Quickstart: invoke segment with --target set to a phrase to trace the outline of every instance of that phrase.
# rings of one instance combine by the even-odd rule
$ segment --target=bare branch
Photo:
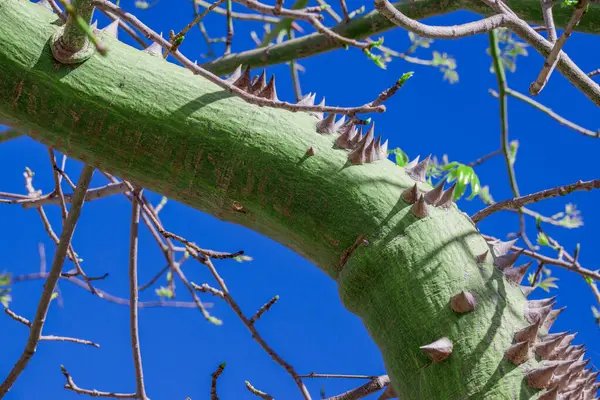
[[[470,218],[476,223],[496,212],[507,209],[518,209],[525,205],[538,202],[545,199],[567,195],[575,191],[598,189],[600,188],[600,179],[588,181],[585,182],[580,180],[572,184],[560,186],[520,197],[498,202],[478,212]]]
[[[529,91],[531,95],[538,95],[545,86],[549,79],[552,72],[556,67],[561,50],[567,40],[571,35],[573,30],[585,13],[590,0],[579,0],[572,17],[559,39],[555,43],[550,53],[547,57],[540,73],[534,82],[530,86]]]
[[[83,389],[77,386],[74,382],[72,378],[64,366],[61,366],[61,371],[65,377],[67,382],[64,387],[64,388],[80,394],[88,395],[92,397],[110,398],[125,399],[138,399],[137,394],[133,393],[127,393],[105,392],[94,390]]]
[[[131,345],[136,378],[136,390],[137,398],[144,400],[148,399],[145,391],[143,371],[139,338],[138,313],[138,301],[139,297],[137,264],[138,256],[138,244],[139,240],[138,236],[140,213],[140,203],[135,199],[132,203],[131,225],[130,232],[129,277],[130,305],[130,329]],[[140,191],[135,193],[139,195]]]
[[[554,21],[552,9],[554,4],[546,0],[540,0],[544,20],[545,28],[547,34],[547,38],[551,43],[555,43],[557,39],[557,35]]]
[[[85,202],[101,199],[116,194],[127,193],[129,190],[128,186],[124,183],[114,183],[88,190],[85,197]],[[34,199],[25,199],[14,201],[15,204],[20,204],[24,209],[28,209],[51,204],[60,204],[60,199],[52,194],[50,194]],[[72,203],[73,194],[67,194],[63,196],[66,204]]]
[[[94,342],[86,340],[75,338],[58,336],[50,335],[44,335],[40,337],[40,341],[55,341],[70,342],[87,345],[98,348],[101,346]],[[7,315],[30,328],[31,328],[31,322],[25,318],[16,314],[11,309],[5,308],[4,310]]]
[[[0,398],[4,397],[10,389],[18,377],[26,367],[36,350],[46,318],[53,291],[59,278],[77,221],[81,212],[85,193],[90,183],[95,168],[85,165],[80,177],[69,215],[65,221],[51,270],[48,275],[38,306],[27,343],[21,356],[5,380],[0,386]]]
[[[220,364],[216,370],[211,375],[212,380],[211,383],[211,400],[219,400],[219,398],[217,394],[217,381],[220,376],[223,372],[226,365],[226,363],[225,362]]]
[[[248,381],[245,382],[245,383],[248,390],[255,395],[263,399],[264,400],[274,400],[274,397],[273,397],[266,393],[257,389]]]
[[[390,380],[388,375],[383,375],[374,378],[367,383],[359,387],[338,395],[327,398],[326,400],[358,400],[368,396],[386,387],[390,384]]]
[[[561,124],[570,128],[584,135],[596,138],[600,138],[600,129],[595,132],[588,129],[582,127],[570,121],[554,112],[554,111],[531,98],[523,94],[513,90],[509,88],[506,88],[506,94],[518,99],[534,107],[543,112]],[[499,96],[497,92],[490,89],[490,94],[495,97]]]

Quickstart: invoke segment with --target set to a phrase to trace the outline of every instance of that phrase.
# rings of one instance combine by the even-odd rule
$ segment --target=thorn
[[[158,43],[156,42],[152,42],[147,48],[143,50],[145,52],[151,55],[156,56],[163,57],[163,50],[162,46]]]
[[[527,286],[520,286],[521,291],[525,297],[528,297],[535,289],[535,287]]]
[[[512,267],[518,258],[522,253],[524,251],[523,249],[519,251],[496,257],[494,261],[494,265],[502,271],[507,268]]]
[[[449,357],[452,353],[453,349],[453,344],[451,340],[445,337],[430,344],[420,347],[420,349],[427,353],[433,362],[439,362],[444,360]]]
[[[335,128],[335,120],[336,114],[331,113],[325,118],[317,122],[316,126],[316,130],[318,133],[325,134],[330,134],[335,133],[336,129]]]
[[[503,242],[499,241],[492,246],[494,254],[497,257],[506,255],[518,240],[519,239],[515,239],[515,240]]]
[[[423,218],[429,215],[426,203],[423,195],[420,195],[419,199],[415,202],[411,208],[412,214],[418,218]]]
[[[372,140],[367,147],[365,151],[365,159],[367,163],[371,163],[378,160],[378,155],[375,149],[375,140]]]
[[[363,133],[363,129],[362,124],[358,129],[356,134],[349,144],[351,149],[352,149],[356,148],[359,142],[364,138]]]
[[[225,82],[230,83],[234,83],[242,74],[242,65],[240,64],[232,74],[226,79],[225,78]]]
[[[418,163],[420,158],[420,156],[416,156],[415,159],[414,159],[406,164],[404,167],[406,169],[411,169],[415,167]]]
[[[275,76],[273,75],[266,86],[258,93],[258,97],[265,98],[274,101],[278,101],[277,92],[276,94]]]
[[[456,186],[456,182],[454,182],[448,189],[444,191],[442,195],[440,200],[436,203],[435,207],[440,207],[445,209],[449,209],[453,203],[453,199],[454,193]]]
[[[411,204],[415,203],[419,197],[419,191],[417,187],[417,186],[416,182],[413,187],[404,190],[401,196],[402,199],[407,202]]]
[[[548,387],[552,379],[556,366],[543,366],[532,370],[527,373],[526,377],[530,386],[537,389],[543,389]]]
[[[297,103],[297,105],[313,106],[314,105],[314,101],[315,99],[313,94],[312,93],[308,93],[300,99]]]
[[[418,182],[426,182],[426,177],[427,169],[430,158],[430,154],[427,158],[420,162],[412,168],[408,168],[405,165],[405,170],[409,177]]]
[[[472,311],[476,309],[477,302],[475,296],[471,293],[467,291],[461,291],[461,292],[452,297],[450,303],[451,308],[456,312],[460,313],[464,313]]]
[[[569,368],[576,360],[568,360],[564,361],[560,360],[556,360],[558,361],[553,361],[549,362],[553,365],[556,365],[557,367],[554,373],[557,376],[563,375],[567,372]]]
[[[260,75],[251,85],[251,89],[252,93],[258,93],[263,90],[266,86],[267,85],[266,78],[266,71],[264,68],[262,72]]]
[[[529,349],[529,342],[520,342],[510,346],[506,352],[504,357],[512,362],[516,365],[521,365],[530,358]]]
[[[548,314],[548,315],[545,321],[544,322],[543,326],[548,332],[557,318],[567,307],[565,306],[559,309],[553,310]]]
[[[312,146],[307,150],[306,155],[310,157],[310,156],[314,156],[316,153],[316,151],[314,147]]]
[[[345,125],[346,121],[346,117],[347,116],[343,115],[342,116],[335,124],[335,128],[336,132],[342,127]]]
[[[479,264],[485,262],[486,259],[489,252],[489,250],[486,250],[485,252],[481,254],[476,256],[476,262]]]
[[[592,359],[586,359],[588,360],[577,361],[571,365],[568,369],[568,373],[574,374],[578,374],[588,365],[591,360]]]
[[[541,325],[541,321],[538,320],[530,325],[516,332],[514,336],[514,340],[518,342],[523,342],[525,341],[532,344],[536,341],[537,336],[539,329]]]
[[[236,79],[233,83],[233,87],[234,86],[241,89],[247,92],[250,88],[251,79],[250,76],[250,66],[248,65],[240,77]]]
[[[380,146],[379,151],[379,155],[380,159],[387,159],[388,157],[388,140],[387,140]]]
[[[555,387],[554,388],[545,392],[538,397],[538,400],[558,400],[558,389],[559,388]]]
[[[532,309],[526,306],[525,315],[526,319],[531,323],[536,322],[539,320],[544,321],[545,319],[556,303],[554,302],[547,306],[539,308],[534,308]]]
[[[319,119],[323,119],[323,112],[316,111],[309,113]],[[325,105],[325,98],[324,96],[321,102],[318,106],[320,107],[324,107]],[[313,105],[314,103],[314,98],[313,100]],[[315,96],[316,98],[316,95]]]
[[[537,355],[544,359],[549,359],[552,354],[553,354],[555,350],[562,341],[563,338],[559,336],[553,339],[536,344],[535,351]]]
[[[534,300],[528,300],[527,304],[529,308],[539,308],[547,306],[554,302],[556,298],[556,296],[552,296],[554,297],[544,299]]]
[[[509,282],[514,284],[519,285],[523,279],[527,271],[533,262],[533,260],[521,266],[512,268],[507,268],[503,271],[504,275]]]
[[[441,198],[443,194],[444,190],[444,185],[445,181],[443,180],[438,183],[438,184],[435,188],[429,191],[425,194],[425,199],[428,204],[435,205]]]
[[[340,136],[337,137],[335,141],[335,145],[341,148],[347,149],[351,149],[353,147],[352,144],[356,135],[357,135],[357,131],[354,125],[347,125],[342,131]]]
[[[113,21],[103,29],[102,30],[102,31],[111,36],[118,39],[118,30],[120,19],[121,18],[117,18]]]
[[[357,144],[348,157],[352,164],[358,165],[366,163],[366,151],[368,146],[372,141],[372,135],[366,134]]]

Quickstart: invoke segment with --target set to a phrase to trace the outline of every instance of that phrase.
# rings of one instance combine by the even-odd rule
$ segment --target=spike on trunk
[[[531,261],[527,263],[518,267],[511,268],[507,268],[503,271],[504,275],[509,282],[516,285],[520,285],[520,284],[524,277],[527,271],[533,262]]]
[[[525,314],[526,319],[531,323],[535,322],[539,320],[544,321],[547,316],[552,309],[555,304],[555,301],[549,305],[544,307],[538,308],[532,308],[526,307]]]
[[[520,286],[521,291],[525,297],[528,297],[535,289],[535,287],[529,286]]]
[[[486,250],[485,252],[481,254],[476,256],[476,262],[479,264],[484,263],[487,258],[487,256],[489,252],[489,250]]]
[[[225,78],[225,82],[230,83],[234,83],[242,74],[242,65],[240,64],[230,76],[226,79]]]
[[[251,85],[251,91],[254,93],[259,93],[265,88],[267,84],[266,79],[266,71],[264,68],[260,74]]]
[[[278,99],[276,91],[275,76],[273,75],[266,86],[258,93],[258,97],[265,98],[274,101],[278,101]]]
[[[513,239],[515,240],[505,242],[499,241],[493,244],[492,248],[495,256],[497,257],[501,256],[506,255],[518,240],[519,239]]]
[[[555,387],[555,388],[548,390],[541,394],[539,398],[538,396],[538,400],[556,400],[560,399],[558,397],[559,391],[558,393],[558,388]]]
[[[433,362],[439,362],[444,360],[448,358],[452,354],[453,348],[453,344],[451,340],[445,337],[440,339],[439,339],[432,343],[419,348],[426,353],[430,357]]]
[[[530,352],[530,347],[528,342],[518,342],[518,343],[511,345],[505,353],[505,358],[512,362],[516,365],[520,365],[527,361],[531,357]]]
[[[408,168],[408,165],[404,167],[409,177],[418,182],[426,182],[426,175],[430,159],[430,155],[428,157],[411,168]]]
[[[530,325],[516,332],[514,336],[514,341],[521,342],[525,341],[531,344],[533,344],[536,340],[539,329],[541,325],[541,321],[538,320]]]
[[[535,350],[536,354],[545,360],[549,359],[550,357],[561,342],[562,338],[557,336],[556,338],[546,341],[541,342],[536,345]]]
[[[495,266],[501,270],[502,271],[507,268],[512,267],[516,261],[520,256],[524,250],[520,250],[520,251],[512,253],[509,253],[505,255],[496,257],[494,262]]]
[[[353,142],[357,134],[357,129],[352,125],[347,125],[342,131],[341,135],[337,137],[335,141],[335,145],[341,148],[346,149],[351,149],[353,146]]]
[[[444,191],[444,180],[441,180],[435,188],[425,194],[425,199],[428,204],[430,204],[434,205],[439,201],[440,201]]]
[[[461,313],[466,313],[475,310],[477,304],[475,296],[471,293],[467,291],[462,291],[451,298],[450,304],[451,308],[456,312]]]
[[[325,134],[330,134],[335,133],[335,120],[336,114],[331,113],[325,118],[316,123],[316,130],[318,133]]]
[[[444,208],[445,209],[449,209],[453,203],[453,198],[456,186],[456,182],[454,182],[448,189],[444,191],[439,201],[436,203],[436,207]]]
[[[552,380],[553,374],[556,368],[555,364],[550,366],[542,366],[531,370],[526,374],[526,378],[530,386],[537,389],[542,389],[547,388],[550,384]]]
[[[236,87],[245,91],[249,91],[250,89],[251,80],[250,71],[250,66],[248,65],[242,74],[234,81],[233,85]]]
[[[544,322],[543,327],[548,331],[561,313],[566,309],[566,306],[562,307],[562,308],[554,310],[551,311]]]
[[[113,37],[118,39],[118,30],[120,19],[121,18],[117,18],[113,21],[102,30],[105,33]]]
[[[429,215],[428,210],[423,195],[420,195],[419,199],[415,202],[411,208],[411,213],[418,218],[423,218]]]
[[[418,200],[419,196],[419,192],[416,182],[413,187],[404,190],[401,196],[402,199],[407,202],[411,204],[415,203]]]
[[[145,52],[151,55],[156,56],[163,57],[163,49],[161,45],[157,42],[154,42],[148,46],[144,51]]]

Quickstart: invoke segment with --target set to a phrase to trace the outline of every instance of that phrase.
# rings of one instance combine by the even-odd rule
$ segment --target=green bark
[[[430,215],[418,220],[400,194],[415,183],[400,167],[387,160],[365,165],[347,165],[347,151],[333,148],[333,137],[316,133],[316,119],[309,115],[251,105],[184,69],[126,45],[113,38],[99,36],[110,50],[105,58],[96,54],[79,66],[57,65],[50,53],[49,40],[58,28],[57,18],[46,9],[23,0],[0,0],[0,120],[71,156],[224,220],[256,230],[306,257],[337,282],[344,305],[361,318],[381,352],[394,387],[402,400],[529,399],[538,397],[523,378],[526,369],[539,363],[534,358],[517,367],[502,357],[511,344],[514,332],[528,325],[524,317],[525,296],[492,265],[492,256],[478,265],[475,257],[489,248],[468,217],[453,206],[447,209],[429,206]],[[454,353],[443,362],[428,364],[428,357],[418,348],[446,336],[454,342]],[[449,308],[450,297],[466,289],[477,297],[476,311],[459,315]],[[360,244],[343,266],[341,259],[361,234],[369,245]],[[315,156],[305,156],[310,145],[316,149]],[[423,191],[431,189],[427,184],[418,184]]]
[[[312,56],[341,48],[341,43],[320,33],[315,33],[268,47],[268,54],[265,48],[258,48],[239,53],[233,54],[205,63],[203,67],[219,75],[223,75],[233,72],[240,64],[258,67],[272,65]],[[481,0],[421,0],[409,3],[407,0],[394,3],[397,8],[410,18],[419,20],[459,10],[468,10],[486,16],[494,14]],[[347,23],[342,23],[336,26],[333,30],[343,36],[358,40],[373,36],[377,36],[396,27],[385,17],[375,10]],[[518,16],[531,24],[544,25],[544,22],[539,0],[512,0],[505,1]],[[600,33],[600,2],[590,2],[588,11],[574,31],[596,34]],[[557,28],[565,27],[572,16],[573,7],[563,7],[559,4],[553,8],[554,19]]]

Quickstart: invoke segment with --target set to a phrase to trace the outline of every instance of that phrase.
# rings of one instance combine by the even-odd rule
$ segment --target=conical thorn
[[[423,218],[427,216],[429,214],[425,200],[423,195],[421,195],[417,201],[418,202],[415,202],[411,208],[411,213],[418,218]]]
[[[452,354],[453,348],[453,344],[451,340],[445,337],[443,337],[430,344],[420,347],[420,349],[426,353],[430,357],[433,362],[439,362],[444,360],[448,358]]]

